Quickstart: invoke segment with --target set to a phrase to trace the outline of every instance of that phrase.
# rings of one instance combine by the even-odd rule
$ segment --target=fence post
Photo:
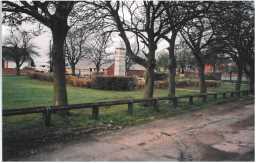
[[[234,97],[234,92],[230,92],[230,97]]]
[[[247,90],[244,90],[243,93],[244,96],[247,96]]]
[[[237,97],[240,97],[240,91],[237,92]]]
[[[246,90],[246,96],[249,96],[249,90]]]
[[[92,118],[96,120],[98,120],[99,114],[99,107],[97,106],[93,106],[92,111]]]
[[[129,100],[128,105],[128,114],[132,115],[133,113],[133,100]]]
[[[202,102],[206,102],[207,100],[207,94],[203,94],[202,97]]]
[[[189,96],[189,105],[193,105],[193,96]]]
[[[217,93],[214,94],[214,99],[217,100]]]
[[[226,97],[226,93],[224,91],[223,95],[223,99],[227,98]]]
[[[178,104],[178,99],[175,95],[175,97],[173,97],[173,104],[174,108],[177,108]]]
[[[43,114],[44,119],[45,123],[45,126],[48,127],[50,126],[51,122],[51,107],[47,107],[44,113]]]
[[[157,99],[153,99],[153,103],[154,111],[155,109],[158,113],[159,111],[159,105]]]

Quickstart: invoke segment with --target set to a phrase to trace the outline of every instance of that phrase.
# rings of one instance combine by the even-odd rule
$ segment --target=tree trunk
[[[254,91],[255,87],[254,89],[255,85],[254,86],[255,82],[254,84],[255,80],[255,77],[254,64],[252,64],[248,66],[244,66],[244,71],[246,75],[249,80],[249,89],[252,94],[254,94]]]
[[[75,71],[75,64],[72,64],[71,66],[72,76],[76,76]]]
[[[20,76],[20,67],[17,63],[16,65],[16,75],[19,76]]]
[[[152,40],[148,42],[150,42],[149,48],[149,52],[147,56],[148,56],[147,59],[147,63],[146,70],[147,68],[146,75],[145,84],[144,93],[144,97],[145,99],[149,98],[153,98],[154,88],[154,79],[155,75],[154,72],[156,65],[155,55],[155,51],[157,47],[153,42],[154,42],[153,39],[151,38]]]
[[[181,73],[184,74],[185,65],[184,67],[182,64],[181,69]]]
[[[63,51],[64,46],[64,42],[68,29],[67,25],[66,25],[63,23],[57,23],[57,21],[52,30],[53,42],[53,53],[52,58],[53,66],[54,86],[54,101],[55,105],[66,105],[68,104],[66,87],[65,72],[65,64],[64,49]]]
[[[216,64],[213,64],[213,73],[216,73]]]
[[[255,88],[254,89],[255,85],[255,64],[254,60],[250,60],[252,61],[249,63],[250,70],[249,81],[249,87],[250,91],[254,96],[254,92]]]
[[[241,67],[239,65],[238,70],[238,74],[236,82],[235,89],[236,91],[240,91],[241,86],[242,76],[243,72]]]
[[[49,64],[50,68],[49,66],[49,72],[53,72],[53,69],[52,58],[49,63],[50,65]]]
[[[100,70],[100,66],[98,65],[96,65],[96,74],[98,75]]]
[[[254,87],[255,81],[254,75],[250,75],[249,80],[249,89],[252,94],[254,94],[254,91],[255,87],[254,89],[255,85]]]
[[[230,81],[232,81],[232,71],[229,72],[230,77]]]
[[[168,69],[169,70],[168,73],[168,84],[169,82],[168,89],[168,96],[170,97],[174,97],[176,94],[176,83],[175,79],[176,75],[176,69],[177,65],[176,62],[176,58],[174,54],[175,42],[177,34],[178,33],[174,32],[173,33],[169,42],[169,46],[168,50],[169,52]]]
[[[144,97],[145,99],[150,98],[154,97],[153,96],[154,82],[154,68],[150,67],[151,68],[147,68],[145,79],[145,84],[144,93]]]
[[[205,78],[205,72],[204,74],[205,69],[205,65],[203,63],[199,63],[198,66],[199,74],[199,78],[200,80],[199,81],[200,93],[206,93],[207,92],[207,88]]]

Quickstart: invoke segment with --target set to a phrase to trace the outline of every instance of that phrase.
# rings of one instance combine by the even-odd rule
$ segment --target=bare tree
[[[168,70],[169,55],[167,49],[164,49],[158,52],[157,64],[156,68],[157,66],[157,71],[158,71],[160,72],[162,68],[164,73],[165,72]]]
[[[162,39],[163,37],[169,44],[169,49],[168,47],[169,55],[169,62],[168,71],[169,75],[168,80],[169,81],[168,94],[170,96],[175,96],[176,92],[176,84],[175,80],[177,63],[176,61],[175,52],[175,43],[177,36],[178,32],[185,26],[187,22],[197,17],[201,16],[206,12],[209,7],[209,2],[199,2],[171,1],[164,1],[162,4],[164,9],[165,9],[164,15],[165,17],[164,21],[167,23],[168,27],[162,35]],[[170,33],[171,33],[171,36],[165,35]]]
[[[107,46],[108,47],[110,39],[111,33],[106,33],[98,31],[98,33],[94,33],[91,37],[90,42],[89,40],[88,47],[89,51],[86,55],[85,58],[89,60],[93,63],[96,68],[97,75],[100,71],[101,66],[109,62],[109,60],[107,59],[111,54],[106,51]]]
[[[70,66],[72,71],[72,75],[75,76],[75,68],[78,62],[82,59],[86,57],[89,50],[87,46],[86,48],[86,42],[91,32],[91,31],[86,30],[88,29],[74,27],[74,28],[69,31],[65,40],[65,55],[68,62]]]
[[[135,63],[130,57],[132,55],[127,55],[126,53],[125,60],[126,71],[130,70],[131,68]],[[131,42],[131,48],[133,52],[138,51],[137,52],[136,55],[139,56],[143,56],[143,54],[141,50],[136,51],[138,50],[136,49],[139,48],[137,44],[137,42],[133,42],[132,44]]]
[[[225,52],[230,55],[233,60],[237,65],[238,69],[238,78],[236,86],[236,90],[240,89],[242,75],[243,71],[249,79],[250,87],[251,90],[254,91],[254,67],[255,63],[254,56],[254,11],[253,2],[248,1],[246,2],[220,2],[216,3],[213,9],[213,14],[212,18],[214,22],[213,28],[216,32],[217,36],[225,46],[222,46]]]
[[[31,41],[33,37],[33,34],[23,30],[15,30],[17,31],[12,31],[10,35],[4,40],[3,53],[3,58],[6,60],[14,61],[16,65],[16,75],[20,75],[20,69],[23,64],[28,61],[34,64],[33,57],[38,56],[38,54],[36,50],[37,48]]]
[[[72,1],[29,1],[31,2],[23,1],[2,1],[2,10],[4,14],[5,23],[18,24],[23,21],[28,21],[33,22],[37,21],[43,24],[51,29],[53,40],[53,63],[54,85],[54,99],[55,105],[65,105],[68,103],[67,96],[65,77],[65,58],[63,52],[64,48],[64,41],[68,31],[70,27],[68,25],[68,18],[69,14],[73,8],[73,7],[76,2]]]
[[[205,93],[207,92],[207,88],[205,80],[205,63],[206,57],[205,52],[207,48],[208,45],[213,42],[214,38],[214,34],[212,30],[211,24],[207,18],[196,18],[191,21],[187,24],[185,28],[182,29],[181,34],[187,45],[188,45],[192,52],[197,62],[198,72],[199,70],[200,83],[199,81],[200,89],[200,93]]]
[[[113,2],[105,1],[107,2],[94,3],[95,6],[103,9],[105,14],[105,18],[108,18],[108,23],[113,27],[112,31],[118,32],[124,43],[126,48],[126,54],[136,63],[141,65],[146,68],[146,80],[144,94],[144,98],[152,98],[153,96],[154,76],[154,72],[156,64],[155,53],[157,46],[158,41],[161,39],[160,34],[165,26],[160,24],[162,23],[166,23],[164,21],[160,21],[162,18],[162,14],[164,10],[161,6],[160,2],[145,1],[141,2],[134,2],[136,1],[128,2]],[[132,35],[135,36],[138,47],[136,51],[133,51],[131,44],[132,41],[128,37]],[[143,56],[137,55],[140,48],[140,44],[146,46],[142,50]],[[159,25],[159,23],[156,22],[161,22]]]
[[[182,40],[181,39],[177,45],[176,43],[175,50],[175,57],[177,61],[177,68],[178,66],[181,70],[181,73],[184,74],[186,67],[194,68],[194,65],[196,61],[195,61],[194,57],[191,53],[191,51],[184,41]]]

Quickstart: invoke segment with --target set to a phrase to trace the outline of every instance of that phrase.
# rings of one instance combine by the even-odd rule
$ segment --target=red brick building
[[[133,76],[142,77],[144,76],[145,68],[144,68],[141,66],[137,64],[136,64],[132,66],[131,67],[130,69],[126,71],[126,76]],[[104,75],[113,76],[114,76],[114,71],[115,65],[114,63],[112,64],[107,68],[104,71]]]

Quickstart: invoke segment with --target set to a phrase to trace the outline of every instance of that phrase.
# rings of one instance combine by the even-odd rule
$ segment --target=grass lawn
[[[42,81],[32,80],[24,75],[19,77],[15,76],[3,76],[3,105],[4,109],[13,108],[30,107],[44,105],[53,105],[53,87],[51,83]],[[104,100],[124,99],[129,98],[143,98],[143,90],[129,91],[117,91],[101,90],[86,88],[80,88],[76,87],[68,86],[67,93],[68,91],[68,100],[70,104],[93,102]],[[154,93],[154,97],[167,96],[167,89],[156,89]],[[177,95],[190,94],[198,92],[198,90],[178,89],[177,91]]]
[[[24,76],[16,77],[18,76],[3,76],[3,108],[6,109],[39,106],[53,105],[53,87],[51,83],[42,81],[32,80]],[[127,114],[127,105],[123,105],[108,107],[100,111],[100,120],[97,122],[91,119],[91,110],[77,110],[71,112],[70,120],[68,125],[79,127],[97,123],[110,123],[124,125],[137,123],[163,116],[168,116],[173,113],[169,112],[169,104],[164,103],[160,105],[160,112],[157,112],[153,109],[149,107],[144,107],[140,105],[135,105],[135,113],[132,117]],[[143,90],[129,91],[111,91],[83,88],[79,88],[68,86],[68,100],[70,104],[92,102],[104,100],[109,100],[131,98],[143,98]],[[10,128],[20,128],[38,126],[43,127],[42,115],[38,114],[9,117],[4,117],[3,122]],[[219,88],[209,89],[209,92],[218,91],[224,91],[233,90],[235,84],[223,83]],[[177,89],[177,95],[192,94],[198,93],[198,88],[191,88],[189,89]],[[54,124],[52,125],[62,127],[65,122],[57,115],[53,115],[52,119],[53,119]],[[167,89],[155,89],[154,97],[167,96]]]

